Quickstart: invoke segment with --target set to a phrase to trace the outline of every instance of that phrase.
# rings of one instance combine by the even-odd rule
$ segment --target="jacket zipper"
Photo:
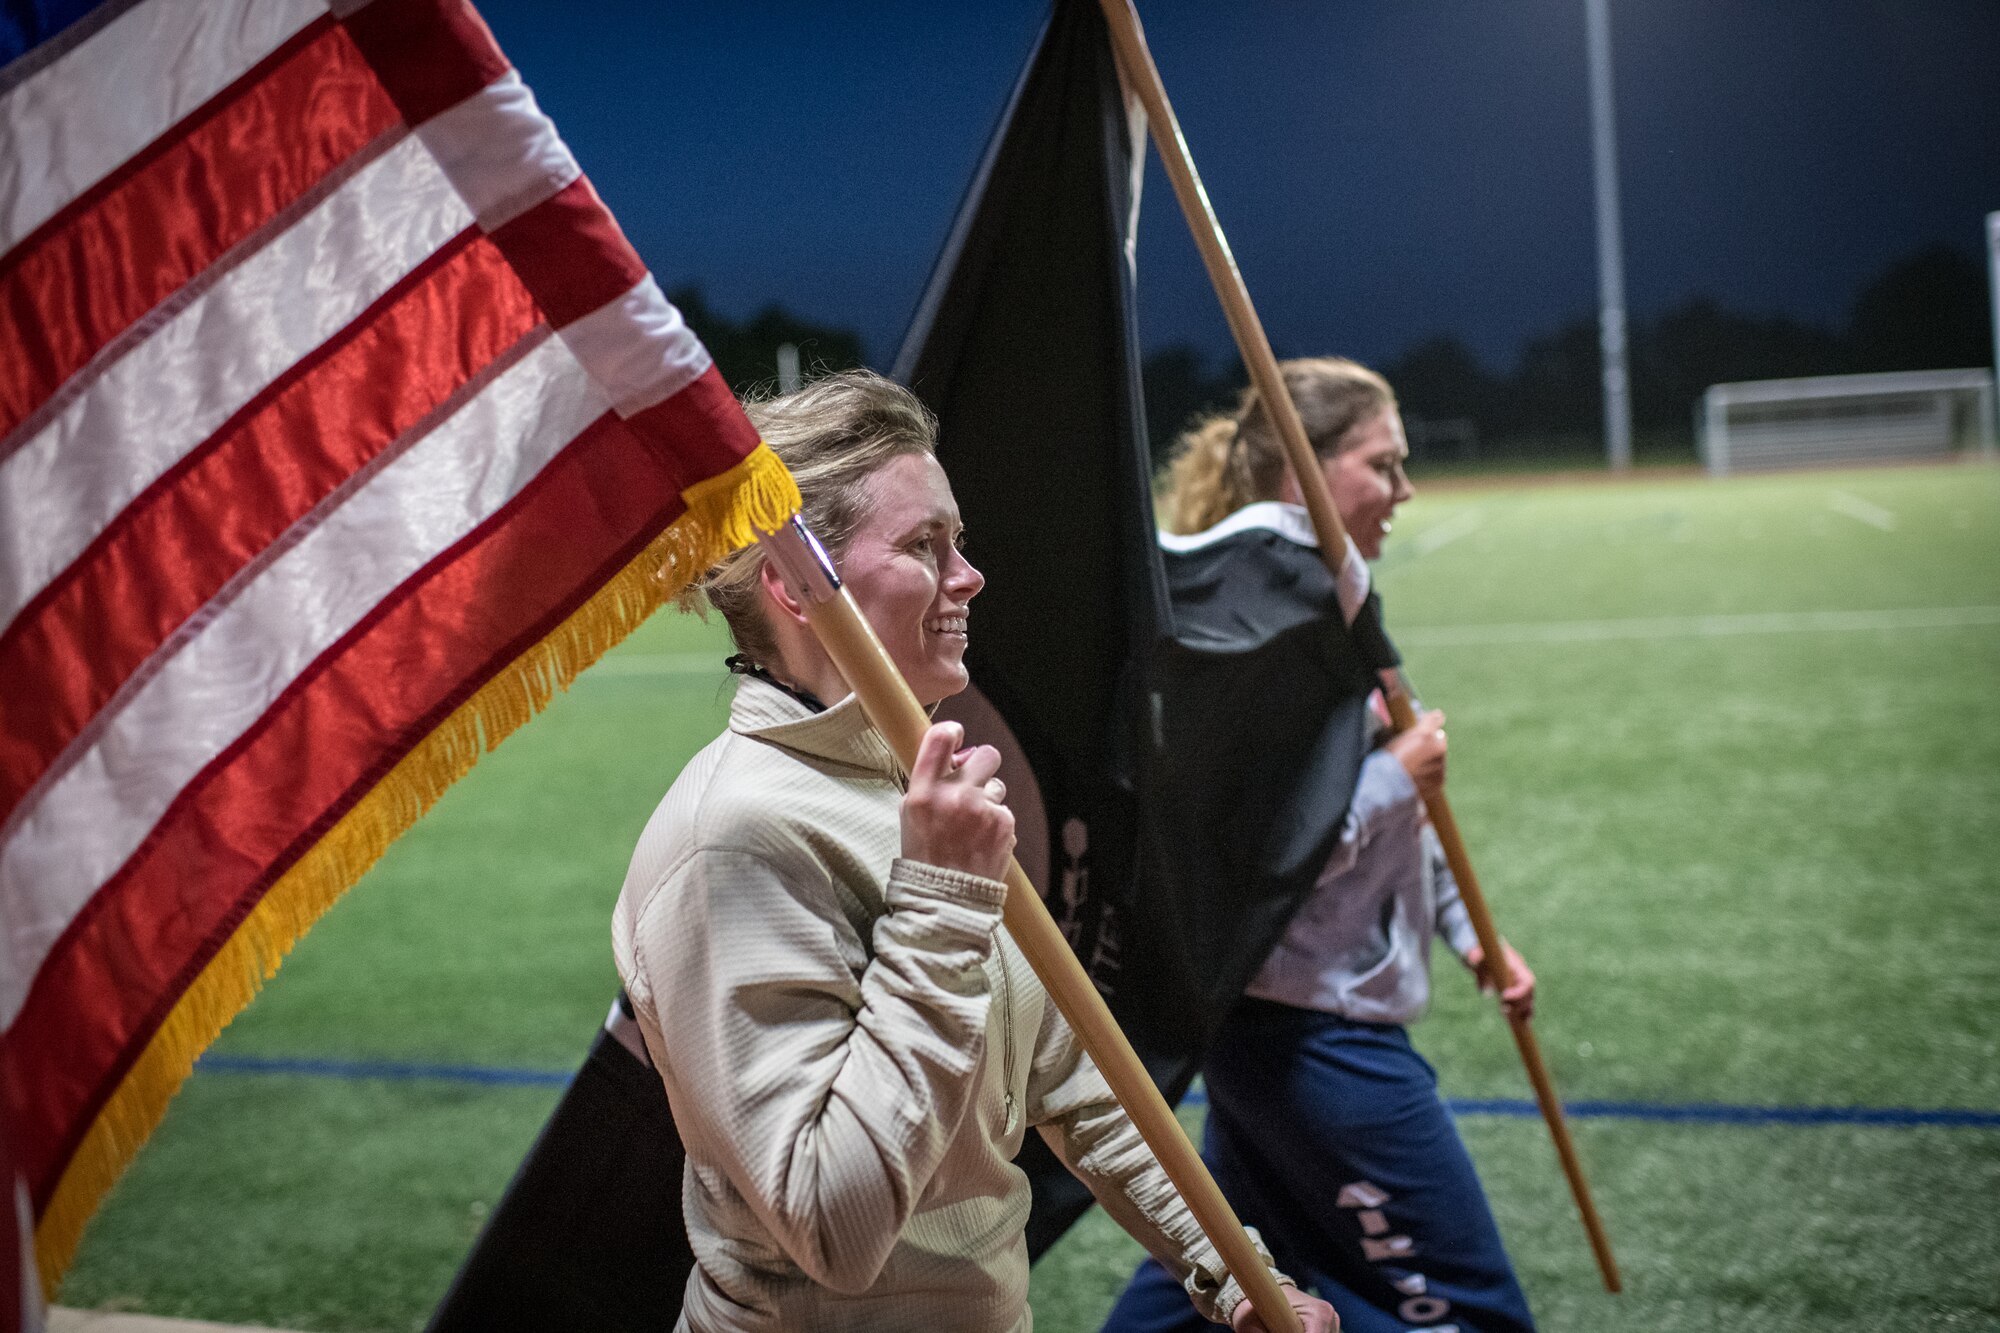
[[[1011,996],[1011,979],[1004,940],[996,940],[996,952],[999,964],[1001,984],[1004,1096],[1004,1119],[1003,1133],[1011,1134],[1019,1122],[1019,1110],[1014,1091],[1015,1061]]]

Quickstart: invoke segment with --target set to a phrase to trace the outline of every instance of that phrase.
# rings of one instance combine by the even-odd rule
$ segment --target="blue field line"
[[[1565,1103],[1566,1115],[1578,1119],[1615,1119],[1675,1123],[1821,1125],[1841,1124],[1906,1127],[2000,1128],[2000,1112],[1941,1108],[1830,1106],[1767,1106],[1714,1103],[1669,1103],[1598,1100]],[[210,1054],[197,1065],[204,1073],[292,1075],[340,1079],[413,1080],[456,1082],[493,1086],[565,1087],[571,1081],[574,1071],[384,1061],[268,1057]],[[1458,1115],[1539,1118],[1536,1103],[1521,1099],[1450,1099],[1448,1105]],[[1183,1100],[1186,1105],[1205,1105],[1205,1091],[1197,1086]]]
[[[1905,1127],[1932,1126],[1968,1128],[2000,1128],[2000,1112],[1936,1108],[1836,1106],[1769,1106],[1708,1103],[1665,1103],[1588,1100],[1564,1103],[1568,1117],[1749,1125],[1764,1124],[1810,1125],[1847,1124]],[[1456,1114],[1539,1118],[1541,1112],[1533,1101],[1510,1099],[1451,1099],[1449,1105]]]
[[[338,1079],[410,1081],[415,1080],[457,1082],[496,1086],[567,1087],[575,1071],[358,1060],[240,1056],[208,1054],[196,1065],[199,1071],[236,1074],[295,1075]]]
[[[1575,1119],[1616,1119],[1674,1123],[1823,1125],[1844,1124],[1908,1127],[2000,1128],[2000,1112],[1938,1108],[1835,1106],[1783,1106],[1710,1103],[1671,1103],[1582,1100],[1564,1103],[1565,1115]],[[1455,1115],[1540,1119],[1540,1109],[1534,1101],[1521,1099],[1452,1099],[1446,1102]],[[1202,1105],[1206,1100],[1204,1091],[1197,1087],[1184,1098],[1184,1104]]]

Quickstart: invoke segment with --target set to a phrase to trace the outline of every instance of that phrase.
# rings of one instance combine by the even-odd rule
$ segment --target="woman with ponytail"
[[[1412,729],[1392,737],[1378,720],[1334,853],[1218,1032],[1203,1070],[1209,1109],[1203,1157],[1244,1221],[1257,1227],[1281,1265],[1333,1304],[1347,1333],[1456,1328],[1461,1333],[1528,1333],[1534,1325],[1469,1158],[1437,1090],[1435,1074],[1404,1031],[1428,1006],[1430,940],[1439,936],[1475,972],[1483,958],[1424,809],[1422,794],[1443,787],[1446,743],[1442,713],[1428,712]],[[1352,545],[1339,599],[1351,623],[1367,593],[1364,561],[1378,557],[1396,508],[1414,494],[1404,470],[1408,451],[1394,394],[1382,376],[1348,359],[1316,358],[1285,362],[1281,369]],[[1186,553],[1258,528],[1305,548],[1317,545],[1270,417],[1252,389],[1233,413],[1199,422],[1186,433],[1163,479],[1163,547]],[[1204,1327],[1166,1271],[1150,1260],[1135,1274],[1105,1328],[1122,1333]],[[1533,974],[1508,946],[1513,983],[1501,998],[1511,1011],[1526,1013],[1533,1003]]]

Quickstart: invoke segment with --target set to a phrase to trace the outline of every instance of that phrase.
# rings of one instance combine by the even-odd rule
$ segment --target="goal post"
[[[1720,384],[1708,388],[1697,411],[1696,429],[1704,464],[1711,475],[1808,466],[1947,457],[1971,445],[1989,458],[1996,454],[1995,382],[1992,370],[1978,369],[1850,375]]]
[[[2000,210],[1986,214],[1986,227],[1989,267],[1989,297],[1993,331],[1992,356],[1992,376],[1997,390],[2000,390]]]

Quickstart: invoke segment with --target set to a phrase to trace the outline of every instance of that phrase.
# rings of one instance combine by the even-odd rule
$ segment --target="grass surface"
[[[1691,478],[1537,488],[1494,483],[1425,497],[1408,508],[1377,576],[1422,692],[1451,716],[1454,803],[1500,920],[1542,977],[1541,1039],[1566,1098],[2000,1109],[2000,701],[2000,624],[1963,609],[2000,607],[2000,469],[1945,466],[1712,482]],[[606,922],[637,832],[682,761],[720,727],[727,701],[715,631],[661,616],[457,787],[310,936],[217,1051],[566,1067],[578,1061],[615,987]],[[1473,1116],[1462,1122],[1532,1302],[1548,1330],[2000,1329],[2000,1130],[1578,1122],[1575,1130],[1628,1280],[1625,1297],[1603,1296],[1539,1123]],[[92,1228],[64,1302],[332,1331],[418,1328],[556,1096],[554,1091],[199,1073]],[[1444,962],[1434,1012],[1415,1034],[1454,1097],[1526,1096],[1504,1024]],[[1132,1243],[1093,1215],[1036,1270],[1038,1328],[1092,1329],[1135,1261]],[[1601,625],[1573,642],[1544,642],[1551,624],[1784,612],[1895,612],[1939,610],[1930,627],[1741,631],[1741,622]]]

